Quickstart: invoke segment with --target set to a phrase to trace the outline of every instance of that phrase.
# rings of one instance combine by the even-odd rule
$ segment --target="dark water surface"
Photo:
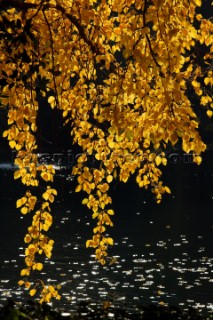
[[[127,185],[115,183],[112,188],[113,204],[116,214],[114,218],[114,227],[109,229],[109,234],[115,239],[115,246],[110,250],[109,254],[114,257],[115,263],[104,267],[95,262],[92,249],[85,249],[85,242],[92,234],[94,223],[90,217],[90,213],[81,203],[81,195],[73,193],[74,183],[71,177],[65,177],[63,173],[59,172],[56,177],[56,183],[59,193],[53,212],[54,224],[50,233],[55,242],[52,260],[45,260],[45,268],[36,277],[46,280],[49,284],[60,283],[62,287],[61,291],[62,297],[60,302],[54,302],[54,306],[62,307],[68,311],[76,308],[76,302],[91,299],[95,304],[107,299],[112,299],[115,305],[132,309],[136,304],[163,303],[179,306],[183,309],[193,305],[205,313],[213,310],[213,239],[212,235],[213,187],[213,171],[212,156],[199,167],[192,164],[170,164],[165,170],[165,180],[172,190],[172,194],[164,197],[162,204],[156,205],[152,195],[148,192],[138,189],[132,181]],[[29,297],[27,292],[17,286],[20,271],[24,266],[24,244],[23,239],[29,224],[29,217],[20,217],[20,213],[15,207],[16,200],[24,194],[24,190],[18,181],[13,181],[13,172],[0,164],[0,199],[1,203],[0,226],[0,305],[4,304],[8,297],[12,297],[17,301],[24,301]]]

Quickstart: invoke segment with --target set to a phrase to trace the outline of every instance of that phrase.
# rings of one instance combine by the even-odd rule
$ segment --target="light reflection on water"
[[[76,302],[93,299],[94,304],[107,299],[112,299],[115,305],[131,309],[138,303],[145,305],[151,303],[157,303],[162,302],[179,306],[184,309],[190,306],[195,306],[204,312],[213,309],[213,298],[212,281],[213,259],[210,255],[209,244],[205,243],[202,235],[197,235],[195,242],[185,233],[173,237],[170,224],[166,222],[165,228],[169,233],[154,236],[152,241],[148,238],[141,236],[142,232],[131,238],[119,234],[113,237],[117,241],[113,249],[115,253],[107,266],[101,267],[94,259],[94,255],[89,255],[90,251],[86,250],[85,243],[87,236],[78,226],[86,225],[92,231],[90,219],[83,216],[72,217],[72,211],[67,209],[61,213],[54,225],[55,230],[51,236],[55,241],[55,247],[51,261],[46,260],[44,270],[36,275],[51,284],[61,284],[62,300],[53,304],[68,310],[76,309]],[[18,301],[25,301],[29,298],[28,291],[17,287],[20,271],[24,266],[24,248],[20,245],[17,256],[15,252],[17,246],[16,239],[10,240],[15,242],[9,247],[14,248],[13,252],[5,252],[0,264],[0,305],[4,303],[9,296]],[[149,225],[155,227],[156,221],[150,218]],[[137,217],[141,216],[140,212],[135,212]],[[142,205],[146,205],[145,200]]]
[[[135,303],[139,303],[143,304],[164,302],[165,303],[178,305],[183,308],[189,306],[195,306],[204,311],[213,309],[212,298],[212,292],[210,292],[210,285],[212,282],[212,273],[213,259],[206,255],[204,246],[198,246],[196,254],[191,251],[191,246],[185,235],[180,235],[178,242],[173,243],[172,239],[162,239],[155,243],[150,244],[130,243],[128,237],[123,237],[120,242],[115,245],[121,248],[122,255],[114,255],[112,264],[103,267],[96,263],[94,259],[94,255],[91,255],[89,260],[83,244],[83,238],[79,235],[74,238],[76,239],[63,244],[61,250],[57,250],[51,261],[45,260],[46,271],[41,272],[41,278],[52,284],[59,283],[62,285],[62,298],[58,306],[71,310],[76,308],[76,301],[87,300],[91,299],[96,302],[102,301],[106,299],[112,299],[115,305],[121,306],[125,303],[131,309]],[[20,264],[23,264],[23,248],[20,246],[20,253],[18,259],[5,260],[0,268],[1,272],[0,288],[1,300],[2,304],[8,297],[12,297],[18,301],[28,298],[21,289],[16,287],[17,277],[20,270]],[[68,222],[69,218],[67,217],[62,219],[62,223]],[[167,251],[173,253],[173,257],[166,256]]]

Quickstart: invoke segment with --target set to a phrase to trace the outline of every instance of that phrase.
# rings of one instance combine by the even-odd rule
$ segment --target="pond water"
[[[188,306],[194,306],[204,313],[213,311],[213,249],[212,225],[213,193],[213,170],[211,170],[211,161],[198,167],[192,164],[170,164],[165,172],[165,180],[172,190],[172,195],[166,195],[161,205],[156,205],[150,192],[137,189],[132,180],[127,185],[115,183],[112,187],[113,204],[116,214],[114,218],[114,227],[109,229],[109,235],[114,238],[115,244],[109,253],[113,258],[113,262],[101,267],[95,260],[92,249],[85,249],[85,242],[92,234],[94,223],[90,217],[90,213],[81,203],[81,195],[74,193],[74,182],[72,177],[59,171],[56,176],[56,183],[59,193],[53,210],[54,222],[50,235],[56,242],[51,260],[45,260],[45,267],[41,273],[35,274],[34,281],[39,278],[49,283],[58,283],[62,285],[61,293],[62,297],[60,301],[54,302],[54,305],[67,311],[75,309],[79,301],[90,300],[94,303],[100,303],[106,300],[112,300],[114,305],[130,309],[139,304],[162,303],[178,306],[185,310]],[[12,297],[16,301],[23,301],[29,298],[27,292],[17,286],[20,271],[24,266],[24,244],[23,240],[29,221],[29,217],[21,217],[15,206],[16,199],[24,195],[24,189],[17,181],[13,181],[13,171],[1,163],[0,174],[0,199],[1,203],[0,232],[0,305],[4,304],[8,297]]]

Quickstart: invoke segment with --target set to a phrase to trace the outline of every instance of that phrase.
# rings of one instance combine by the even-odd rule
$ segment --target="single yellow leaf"
[[[156,156],[155,161],[156,165],[159,166],[160,165],[162,161],[161,162],[161,157],[160,156]]]
[[[86,248],[91,247],[93,247],[94,243],[92,240],[87,240],[86,243]]]
[[[97,212],[93,213],[92,218],[95,219],[99,214],[100,213]]]
[[[107,213],[110,215],[114,215],[114,211],[112,209],[108,209],[110,210],[107,210]]]
[[[27,202],[27,198],[26,197],[22,197],[22,198],[17,200],[16,204],[16,208],[18,208],[25,204]]]
[[[79,185],[75,188],[75,192],[80,192],[82,188],[82,187],[83,186]]]
[[[209,118],[211,118],[213,114],[213,111],[209,110],[207,110],[207,114]]]
[[[106,241],[109,245],[113,245],[114,242],[112,238],[108,237],[107,239],[106,237]]]
[[[107,182],[109,183],[113,180],[113,176],[112,175],[108,175],[106,178]]]
[[[195,156],[194,158],[194,162],[198,164],[199,166],[202,161],[202,157],[200,156]]]
[[[52,175],[46,172],[42,172],[41,174],[41,178],[42,176],[43,180],[48,181],[50,181],[52,176]]]
[[[43,269],[43,264],[41,263],[37,263],[36,265],[36,269],[40,271]]]
[[[56,105],[56,101],[54,96],[50,96],[48,99],[48,103],[50,104],[51,108],[54,108]]]
[[[8,133],[8,130],[7,130],[5,131],[4,131],[2,136],[5,137],[7,137]]]
[[[53,189],[51,189],[51,192],[55,195],[57,195],[57,190]]]
[[[162,158],[162,164],[165,166],[167,163],[167,159],[166,158]]]
[[[49,200],[52,204],[54,201],[54,197],[51,193],[49,196]]]
[[[30,235],[28,234],[27,233],[24,239],[25,244],[26,243],[30,243],[32,239]]]
[[[210,81],[210,78],[208,77],[207,76],[204,80],[205,85],[208,85]]]
[[[202,3],[201,0],[195,0],[195,4],[200,7]]]
[[[28,212],[28,208],[25,206],[21,208],[21,213],[23,214],[27,214]]]
[[[25,283],[25,287],[28,288],[30,288],[31,284],[29,281],[26,281]]]
[[[25,284],[25,281],[21,280],[19,280],[18,283],[19,286],[23,286],[21,285]]]
[[[36,293],[36,289],[31,289],[29,293],[31,295],[29,296],[34,296]]]
[[[45,199],[47,201],[49,198],[50,194],[48,192],[44,192],[42,195],[43,199]]]
[[[86,198],[85,197],[82,201],[82,204],[85,205],[88,203],[88,199]]]
[[[9,144],[12,149],[16,147],[16,142],[13,140],[12,139],[9,143]]]
[[[164,189],[167,193],[171,194],[171,191],[169,187],[165,186]]]
[[[18,171],[15,171],[14,175],[14,179],[19,179],[17,178],[21,177],[21,170],[16,170]]]
[[[50,226],[47,224],[43,224],[42,228],[43,228],[44,231],[48,231]]]
[[[28,199],[29,209],[29,210],[33,210],[36,202],[37,201],[37,197],[36,196],[32,196]]]

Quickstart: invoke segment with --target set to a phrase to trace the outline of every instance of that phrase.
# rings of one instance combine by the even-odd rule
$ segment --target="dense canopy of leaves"
[[[61,110],[64,122],[69,127],[74,142],[81,147],[83,152],[73,170],[73,174],[77,176],[76,192],[83,191],[86,195],[82,202],[92,211],[92,216],[97,222],[92,239],[86,241],[86,246],[95,248],[96,259],[102,264],[106,264],[107,250],[108,246],[113,244],[113,239],[105,235],[106,226],[113,226],[112,217],[115,211],[111,208],[112,198],[107,194],[111,182],[115,179],[125,182],[134,174],[139,187],[150,188],[159,204],[164,193],[170,193],[170,189],[162,183],[160,165],[166,165],[165,149],[181,140],[183,151],[192,153],[194,160],[198,165],[201,161],[201,154],[206,148],[198,132],[199,123],[191,96],[196,95],[202,108],[206,108],[207,116],[212,117],[212,90],[213,24],[211,18],[204,18],[201,13],[202,4],[200,0],[0,0],[0,84],[1,106],[8,109],[8,128],[3,134],[8,140],[11,148],[17,150],[15,179],[20,179],[27,187],[26,193],[16,203],[22,214],[33,212],[32,223],[24,240],[28,245],[25,251],[26,268],[20,271],[25,280],[20,280],[19,284],[31,289],[29,294],[34,295],[38,289],[27,280],[33,270],[40,270],[44,267],[37,257],[43,254],[50,258],[54,241],[49,238],[46,232],[52,224],[51,205],[57,193],[53,186],[54,170],[53,165],[41,165],[38,160],[36,135],[38,110],[43,107],[37,102],[40,96],[46,97],[51,107]],[[51,297],[60,298],[57,287],[42,284],[41,301],[50,301]],[[34,191],[40,182],[47,185],[39,197]],[[98,162],[93,167],[87,163],[90,155],[94,156]]]

